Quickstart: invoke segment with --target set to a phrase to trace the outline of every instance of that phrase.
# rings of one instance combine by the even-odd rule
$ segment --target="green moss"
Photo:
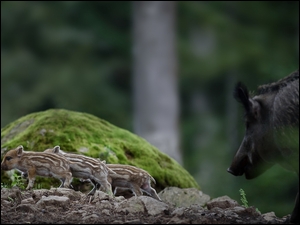
[[[145,169],[155,178],[157,183],[155,187],[160,190],[170,186],[175,186],[181,188],[187,188],[194,187],[199,189],[199,186],[193,177],[182,167],[174,160],[150,144],[144,139],[128,131],[115,126],[104,120],[90,114],[60,109],[51,109],[49,110],[30,114],[20,118],[1,129],[1,142],[2,156],[8,150],[23,144],[25,150],[36,151],[41,151],[59,145],[64,151],[78,153],[104,160],[108,163],[116,163],[133,165]]]

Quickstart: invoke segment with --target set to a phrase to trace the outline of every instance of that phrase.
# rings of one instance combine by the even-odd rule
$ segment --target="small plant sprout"
[[[240,189],[239,191],[241,196],[241,200],[242,202],[244,207],[248,208],[249,206],[248,207],[248,202],[246,198],[246,194],[243,189]]]
[[[241,196],[241,200],[243,204],[242,206],[246,207],[247,209],[249,207],[248,202],[247,198],[246,200],[246,195],[245,191],[241,188],[239,191]],[[257,207],[256,210],[258,213],[261,213],[258,209]]]

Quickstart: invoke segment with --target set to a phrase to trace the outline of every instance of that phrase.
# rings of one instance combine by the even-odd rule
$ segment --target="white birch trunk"
[[[145,139],[160,150],[182,164],[182,158],[179,145],[180,141],[178,124],[179,116],[179,108],[177,76],[177,55],[175,39],[175,2],[171,1],[133,1],[133,77],[134,103],[134,132]]]

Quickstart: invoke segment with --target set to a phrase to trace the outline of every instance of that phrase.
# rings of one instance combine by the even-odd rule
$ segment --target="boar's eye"
[[[8,161],[12,159],[12,157],[11,156],[7,156],[6,159]]]
[[[250,124],[249,121],[246,121],[246,129],[249,129]]]

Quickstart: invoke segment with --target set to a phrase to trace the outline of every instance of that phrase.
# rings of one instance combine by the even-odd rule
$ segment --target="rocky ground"
[[[11,189],[1,188],[1,224],[64,224],[70,223],[83,224],[283,224],[288,223],[288,217],[278,218],[272,213],[261,214],[252,207],[246,208],[240,205],[235,201],[226,196],[210,200],[209,196],[194,188],[186,189],[181,189],[174,187],[166,188],[158,194],[163,201],[156,200],[148,196],[141,196],[137,197],[128,195],[112,197],[100,191],[96,191],[95,196],[87,197],[83,192],[62,188],[52,188],[49,190],[43,189],[28,191],[21,191],[19,188],[15,187]]]

